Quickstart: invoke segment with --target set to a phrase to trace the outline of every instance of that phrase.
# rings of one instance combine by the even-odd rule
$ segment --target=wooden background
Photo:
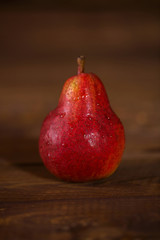
[[[84,4],[76,8],[66,8],[60,5],[56,8],[33,8],[9,5],[1,5],[0,16],[0,164],[0,240],[50,239],[61,240],[160,240],[160,120],[160,76],[159,65],[160,21],[157,11],[156,1],[142,1],[128,8],[123,5],[114,9],[114,4],[110,6],[106,5],[101,1],[102,7],[94,0],[94,8],[87,8],[82,10]],[[122,162],[118,170],[108,179],[98,182],[79,184],[67,183],[57,180],[44,167],[38,153],[38,139],[41,125],[44,118],[49,111],[56,107],[61,90],[65,80],[77,72],[76,57],[82,54],[86,56],[86,72],[95,72],[102,80],[108,93],[112,107],[121,119],[124,125],[126,134],[126,147]]]

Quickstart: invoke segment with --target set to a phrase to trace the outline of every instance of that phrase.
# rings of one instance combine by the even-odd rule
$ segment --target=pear
[[[82,182],[101,179],[109,176],[115,171],[120,163],[124,148],[125,143],[124,130],[123,126],[120,120],[116,115],[111,108],[108,97],[102,82],[94,73],[84,73],[84,57],[82,56],[77,59],[78,65],[78,75],[69,78],[64,84],[57,108],[50,112],[44,121],[41,129],[39,141],[39,147],[40,155],[47,169],[58,178],[68,181],[77,182]]]

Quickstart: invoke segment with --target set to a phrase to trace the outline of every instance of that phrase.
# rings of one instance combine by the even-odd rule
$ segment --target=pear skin
[[[66,181],[81,182],[96,180],[107,177],[113,173],[116,170],[120,163],[124,149],[125,142],[124,129],[120,120],[111,108],[108,97],[102,82],[94,73],[84,73],[84,57],[78,57],[78,75],[69,78],[64,84],[57,108],[50,112],[44,121],[41,129],[39,141],[39,147],[40,155],[45,165],[49,171],[57,177]]]

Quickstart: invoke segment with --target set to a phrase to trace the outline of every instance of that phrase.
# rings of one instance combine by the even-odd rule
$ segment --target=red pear
[[[64,180],[78,182],[82,182],[104,178],[112,174],[117,168],[121,160],[124,149],[125,140],[124,135],[124,129],[120,120],[112,110],[104,87],[100,79],[94,73],[84,73],[84,57],[78,57],[78,75],[69,78],[64,84],[57,108],[50,112],[44,121],[41,130],[39,142],[39,151],[45,165],[51,173],[52,173],[57,177]]]

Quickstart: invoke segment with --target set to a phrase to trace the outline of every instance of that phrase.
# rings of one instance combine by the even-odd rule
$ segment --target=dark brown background
[[[113,1],[90,1],[60,1],[56,4],[50,1],[2,1],[0,11],[0,101],[1,105],[0,116],[0,236],[2,240],[18,239],[93,240],[106,240],[114,239],[129,240],[160,239],[160,233],[160,187],[159,183],[160,171],[160,77],[159,65],[160,21],[158,14],[159,6],[158,1]],[[105,86],[113,108],[124,124],[126,135],[126,148],[120,168],[109,178],[100,182],[80,184],[65,183],[54,178],[44,167],[38,153],[38,137],[43,119],[50,110],[56,107],[61,90],[65,80],[77,72],[76,59],[78,55],[86,55],[86,71],[96,73],[102,80]]]

